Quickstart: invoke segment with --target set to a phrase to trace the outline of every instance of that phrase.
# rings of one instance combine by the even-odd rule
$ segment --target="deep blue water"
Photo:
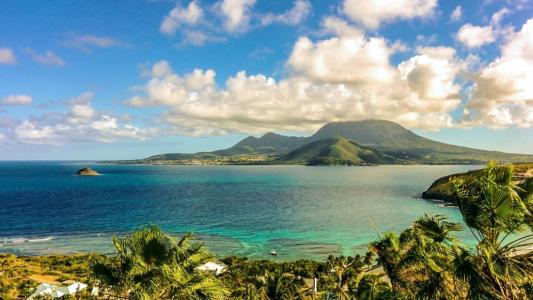
[[[146,224],[156,224],[173,235],[193,231],[217,255],[246,255],[254,258],[267,257],[271,249],[277,249],[279,259],[322,258],[330,254],[351,254],[365,251],[368,243],[378,238],[376,232],[399,231],[409,226],[413,220],[426,213],[447,215],[453,221],[462,222],[458,209],[439,207],[436,203],[414,198],[427,188],[438,177],[480,167],[476,166],[400,166],[352,167],[254,166],[153,166],[131,165],[98,165],[75,162],[0,162],[0,252],[12,252],[20,254],[41,254],[98,251],[111,252],[111,235],[122,235]],[[104,175],[96,177],[82,177],[73,175],[79,168],[89,165]],[[466,240],[471,237],[465,232],[458,236]]]

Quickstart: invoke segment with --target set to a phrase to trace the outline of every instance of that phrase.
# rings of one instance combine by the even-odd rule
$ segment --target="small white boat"
[[[274,250],[273,250],[269,253],[273,256],[277,256],[277,252]]]

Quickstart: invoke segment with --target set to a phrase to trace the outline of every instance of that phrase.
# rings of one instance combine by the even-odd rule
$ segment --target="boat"
[[[274,250],[273,250],[269,253],[273,256],[277,256],[277,252]]]

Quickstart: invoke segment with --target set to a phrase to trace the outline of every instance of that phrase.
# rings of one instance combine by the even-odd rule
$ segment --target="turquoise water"
[[[170,233],[178,235],[192,230],[216,255],[241,255],[257,258],[269,257],[269,252],[274,248],[278,253],[277,259],[285,260],[301,258],[321,259],[330,254],[348,255],[366,251],[368,242],[376,240],[377,232],[400,231],[410,225],[413,220],[426,213],[447,215],[452,221],[462,222],[458,209],[439,207],[436,203],[416,198],[436,179],[447,174],[479,168],[479,166],[400,166],[344,167],[262,166],[153,166],[131,165],[96,165],[68,162],[0,162],[0,252],[11,252],[30,255],[97,251],[112,252],[111,235],[123,235],[145,224],[156,224]],[[96,177],[81,177],[73,175],[78,169],[90,165],[104,175]],[[471,238],[469,233],[463,232],[458,236],[466,241]]]

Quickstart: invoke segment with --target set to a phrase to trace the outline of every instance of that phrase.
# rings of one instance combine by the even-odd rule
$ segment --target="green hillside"
[[[298,148],[292,151],[286,155],[276,160],[276,162],[290,164],[317,165],[364,165],[387,164],[398,163],[397,159],[373,149],[356,144],[343,138],[327,138],[315,141]]]

